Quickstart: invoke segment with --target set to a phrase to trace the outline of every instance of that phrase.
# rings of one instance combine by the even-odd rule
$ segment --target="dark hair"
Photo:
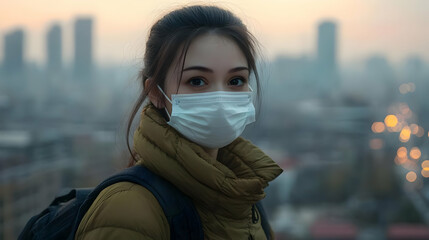
[[[164,89],[164,82],[168,71],[173,61],[178,55],[180,48],[182,47],[179,57],[182,61],[182,71],[189,46],[192,40],[201,35],[211,32],[230,38],[238,45],[246,58],[250,72],[254,74],[256,82],[257,98],[260,99],[260,90],[259,77],[255,60],[257,41],[240,19],[231,12],[227,10],[214,6],[206,6],[196,5],[185,7],[172,11],[157,21],[150,30],[149,37],[146,43],[146,47],[144,57],[144,67],[140,72],[138,78],[142,85],[143,89],[133,108],[132,113],[128,120],[126,139],[128,150],[131,154],[129,166],[132,166],[136,161],[133,153],[129,145],[129,135],[131,126],[134,118],[149,93],[158,85]],[[148,78],[152,79],[144,89],[145,83]],[[179,79],[180,82],[182,76]]]

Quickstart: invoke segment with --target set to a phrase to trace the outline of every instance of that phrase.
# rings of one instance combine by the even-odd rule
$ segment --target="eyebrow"
[[[209,68],[202,66],[192,66],[183,69],[183,72],[191,70],[198,70],[200,71],[213,73],[213,70]],[[231,73],[240,71],[245,70],[249,71],[249,68],[242,66],[238,66],[240,67],[236,67],[229,70],[228,73]]]

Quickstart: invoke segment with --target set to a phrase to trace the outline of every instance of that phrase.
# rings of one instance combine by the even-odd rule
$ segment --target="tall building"
[[[75,77],[80,78],[88,78],[91,76],[93,65],[93,22],[92,18],[77,18],[74,24],[74,71]]]
[[[59,24],[55,22],[49,29],[46,36],[47,64],[47,69],[52,72],[53,71],[60,71],[62,67],[62,30]]]
[[[16,29],[6,34],[4,41],[4,51],[3,68],[6,73],[17,73],[21,72],[24,68],[24,31],[21,29]]]
[[[329,21],[323,21],[318,25],[317,44],[317,67],[320,83],[321,90],[330,92],[330,90],[338,87],[337,59],[337,28],[336,23]]]

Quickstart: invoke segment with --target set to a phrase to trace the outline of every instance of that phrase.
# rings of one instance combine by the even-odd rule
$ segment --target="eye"
[[[203,79],[199,77],[194,77],[196,78],[191,78],[188,82],[190,85],[195,86],[202,86],[206,85],[206,84]]]
[[[241,86],[246,82],[245,78],[241,77],[234,77],[236,78],[232,78],[229,82],[228,84],[230,85],[237,86]]]

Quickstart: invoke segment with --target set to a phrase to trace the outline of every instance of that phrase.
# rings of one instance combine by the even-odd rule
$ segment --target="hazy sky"
[[[95,37],[94,42],[95,46],[94,53],[97,61],[102,62],[132,63],[142,57],[147,33],[152,23],[166,12],[184,4],[201,3],[213,3],[228,8],[242,18],[261,43],[266,57],[271,58],[279,54],[301,55],[305,54],[311,56],[315,54],[317,23],[324,19],[332,19],[338,23],[339,57],[344,62],[362,59],[373,54],[383,54],[396,63],[413,54],[418,54],[429,62],[429,0],[247,0],[225,1],[197,1],[125,0],[41,0],[34,1],[25,0],[0,0],[0,59],[3,59],[3,35],[15,27],[23,27],[26,31],[25,54],[28,60],[45,61],[45,37],[47,29],[53,21],[58,21],[63,27],[64,51],[66,60],[70,60],[72,53],[72,24],[77,15],[90,15],[94,17]]]

